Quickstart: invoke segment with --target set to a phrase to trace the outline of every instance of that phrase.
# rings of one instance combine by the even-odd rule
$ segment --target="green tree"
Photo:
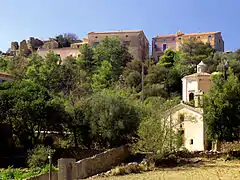
[[[75,146],[75,147],[79,147],[79,145],[83,148],[90,148],[91,144],[91,132],[90,125],[89,121],[87,121],[84,114],[86,110],[85,108],[86,104],[84,101],[84,99],[75,99],[70,96],[69,97],[68,99],[65,98],[64,106],[65,106],[66,117],[65,122],[65,126],[69,131],[73,133],[73,138]]]
[[[39,142],[40,131],[44,130],[52,130],[51,127],[55,130],[62,130],[60,125],[62,116],[60,114],[61,110],[61,106],[57,104],[52,103],[52,98],[47,89],[43,87],[38,84],[28,80],[24,80],[22,81],[15,81],[1,85],[0,98],[0,105],[1,109],[0,112],[0,116],[2,121],[10,124],[13,130],[13,132],[18,138],[21,144],[26,146],[26,148],[30,148],[34,145]]]
[[[109,62],[105,60],[106,61],[102,61],[101,66],[98,67],[95,74],[94,74],[92,79],[93,83],[91,85],[93,89],[98,91],[99,90],[110,87],[112,83],[112,77],[113,71],[112,66]]]
[[[86,70],[86,73],[87,71],[89,75],[92,75],[93,74],[96,67],[96,62],[93,57],[94,56],[94,52],[92,47],[87,44],[83,44],[85,45],[81,46],[80,51],[80,58],[79,56],[80,61],[81,69]]]
[[[120,75],[121,75],[123,70],[127,63],[131,61],[132,60],[132,56],[131,55],[126,47],[122,46],[121,42],[119,38],[105,38],[99,45],[95,47],[94,52],[94,58],[98,65],[100,65],[102,61],[108,61],[111,65],[113,70],[112,77],[113,81],[115,82],[119,80]]]
[[[135,71],[131,72],[126,78],[126,83],[129,88],[134,90],[139,91],[141,88],[141,74],[139,72]]]
[[[1,57],[0,55],[0,71],[3,72],[9,72],[10,68],[9,70],[10,67],[11,61],[10,59],[6,57]]]
[[[172,67],[175,60],[175,53],[172,49],[168,49],[166,50],[165,50],[163,54],[160,58],[159,60],[159,64],[166,67]]]
[[[239,139],[240,125],[240,110],[239,112],[240,104],[240,83],[237,77],[233,74],[232,70],[229,70],[229,75],[225,82],[221,75],[213,75],[212,78],[213,84],[209,92],[205,95],[204,100],[204,118],[206,126],[206,130],[209,140],[224,140],[229,141]]]
[[[145,111],[146,112],[142,118],[138,131],[138,135],[139,137],[138,142],[134,146],[134,150],[142,152],[152,152],[151,158],[156,159],[161,159],[164,155],[166,153],[174,149],[177,149],[177,134],[175,133],[173,125],[170,124],[169,117],[171,113],[171,108],[179,102],[179,99],[174,99],[165,101],[165,100],[158,97],[150,98],[146,99],[144,107]]]
[[[195,39],[189,39],[185,41],[184,41],[181,46],[180,49],[180,54],[176,61],[175,67],[177,68],[181,75],[181,77],[185,76],[186,75],[194,73],[196,70],[196,65],[202,61],[206,62],[211,60],[213,57],[215,51],[214,50],[211,46],[211,45],[207,43],[207,44],[202,43],[202,42]]]
[[[81,41],[77,39],[79,38],[75,35],[77,34],[69,33],[64,33],[66,34],[61,34],[55,37],[55,38],[58,43],[60,48],[66,47],[70,47],[71,44],[76,42],[80,42]]]
[[[91,131],[93,139],[95,143],[98,147],[103,147],[107,148],[112,147],[117,147],[124,144],[132,142],[132,138],[136,135],[137,128],[138,128],[140,118],[137,111],[135,107],[131,105],[128,101],[119,95],[108,90],[95,94],[90,100],[87,115],[91,125]]]

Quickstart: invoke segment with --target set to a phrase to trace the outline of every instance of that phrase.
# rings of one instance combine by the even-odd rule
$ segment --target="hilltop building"
[[[124,46],[128,47],[129,52],[132,54],[135,59],[144,60],[148,58],[149,56],[149,42],[144,33],[143,30],[120,30],[122,31],[103,32],[92,32],[88,33],[89,44],[92,46],[96,46],[97,45],[103,40],[107,37],[116,37],[120,38],[121,41]]]
[[[185,40],[190,38],[194,38],[204,43],[209,43],[215,50],[220,52],[224,52],[224,42],[222,37],[221,32],[204,32],[200,33],[184,34],[180,29],[176,34],[172,34],[160,36],[155,36],[157,37],[152,38],[152,54],[154,58],[154,59],[158,60],[159,58],[163,53],[166,49],[170,48],[174,50],[179,51],[181,45],[184,41]]]
[[[9,74],[5,72],[0,72],[0,84],[6,82],[4,81],[8,81],[12,80],[12,76]]]
[[[56,41],[52,40],[44,41],[44,45],[40,48],[38,50],[38,54],[42,56],[44,56],[50,51],[52,51],[57,54],[62,58],[60,59],[65,59],[66,57],[71,56],[75,57],[79,55],[80,54],[79,49],[83,44],[88,44],[91,46],[96,46],[103,40],[108,37],[118,37],[121,41],[122,45],[123,45],[128,48],[129,51],[135,59],[144,60],[148,58],[149,56],[149,43],[143,31],[141,30],[126,30],[128,31],[124,31],[102,32],[92,32],[88,33],[88,38],[83,38],[82,42],[78,43],[75,43],[71,44],[71,47],[63,48],[59,48]]]
[[[38,51],[37,51],[40,56],[44,56],[51,51],[60,56],[62,60],[63,60],[68,57],[77,57],[80,53],[79,48],[84,44],[88,44],[88,40],[87,38],[83,38],[82,42],[70,44],[72,45],[70,47],[58,48],[58,45],[56,41],[54,40],[44,41],[44,47],[38,49]]]
[[[202,99],[202,95],[210,89],[211,85],[210,74],[206,72],[206,65],[202,62],[200,62],[197,67],[197,73],[186,76],[182,79],[182,102],[178,105],[169,110],[169,121],[175,125],[176,129],[183,137],[182,142],[184,147],[190,151],[201,151],[206,150],[207,146],[204,128],[203,115],[203,110],[200,106]]]

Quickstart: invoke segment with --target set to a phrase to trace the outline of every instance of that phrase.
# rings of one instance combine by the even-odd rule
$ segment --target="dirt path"
[[[169,168],[159,169],[154,171],[138,174],[132,174],[123,176],[119,176],[103,177],[95,178],[93,179],[100,180],[240,180],[240,161],[234,160],[236,161],[228,161],[226,162],[218,160],[219,161],[207,161],[201,162],[192,166],[187,165],[187,166],[173,168]]]

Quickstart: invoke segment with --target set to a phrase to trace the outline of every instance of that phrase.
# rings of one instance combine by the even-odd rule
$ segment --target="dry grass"
[[[118,176],[104,177],[94,178],[97,180],[236,180],[240,180],[240,161],[234,160],[236,161],[230,161],[226,162],[218,160],[219,161],[204,161],[194,165],[187,165],[182,167],[170,168],[159,169],[157,170],[145,173],[138,174],[134,174],[123,176]]]

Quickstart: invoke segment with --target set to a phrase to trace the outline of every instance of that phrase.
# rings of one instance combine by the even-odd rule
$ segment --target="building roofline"
[[[116,31],[110,31],[96,32],[89,32],[88,35],[91,34],[103,34],[118,33],[134,33],[145,32],[142,30],[118,30]]]
[[[12,75],[6,72],[0,72],[0,75],[3,75],[11,77]]]
[[[176,37],[176,35],[174,34],[171,34],[167,35],[163,35],[154,37],[151,39],[160,38],[165,38],[172,37]]]
[[[205,73],[201,72],[200,73],[196,73],[188,75],[183,77],[182,80],[184,79],[196,77],[210,77],[211,75],[211,74],[204,72]]]
[[[64,48],[57,48],[51,49],[43,48],[39,48],[38,51],[48,51],[61,50],[76,50],[76,48],[66,47],[62,47]]]
[[[182,102],[177,105],[173,107],[166,111],[167,114],[171,113],[169,114],[171,114],[183,108],[186,108],[198,114],[203,115],[203,113],[202,108],[196,108],[188,105]]]
[[[221,33],[221,31],[218,31],[214,32],[203,32],[195,33],[191,33],[180,35],[181,36],[190,36],[205,35],[210,35],[217,34]],[[177,35],[175,34],[170,34],[166,35],[160,35],[153,38],[153,39],[158,38],[164,38],[173,37],[177,37]]]

